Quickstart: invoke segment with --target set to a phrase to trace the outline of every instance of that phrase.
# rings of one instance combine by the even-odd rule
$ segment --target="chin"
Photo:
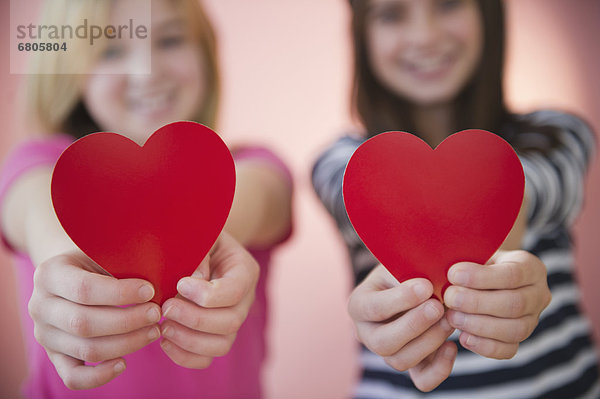
[[[417,106],[422,107],[434,107],[449,104],[455,99],[455,95],[440,95],[438,96],[431,96],[415,98],[413,97],[410,101]]]

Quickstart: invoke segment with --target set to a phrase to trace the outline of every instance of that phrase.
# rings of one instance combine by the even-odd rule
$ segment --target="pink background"
[[[310,167],[317,154],[340,134],[353,128],[348,111],[350,52],[348,41],[348,13],[346,0],[207,0],[220,37],[225,80],[225,90],[220,132],[231,142],[247,141],[267,143],[288,161],[296,180],[294,237],[276,256],[270,283],[271,310],[269,336],[270,356],[264,375],[267,398],[347,398],[356,375],[355,358],[356,352],[351,323],[345,312],[346,300],[351,284],[345,252],[334,226],[312,192],[310,181]],[[523,111],[549,106],[572,110],[586,118],[600,134],[600,53],[597,42],[600,32],[600,2],[592,0],[507,0],[510,26],[507,89],[510,102],[515,110]],[[586,309],[594,324],[596,336],[600,340],[600,291],[594,286],[600,283],[600,162],[596,160],[589,175],[585,209],[576,226],[578,270]],[[7,255],[0,252],[0,301],[4,306],[0,344],[0,397],[18,397],[18,387],[26,371],[15,298],[14,274]],[[0,160],[17,140],[20,131],[13,117],[20,76],[9,74],[9,2],[4,0],[1,4],[0,119],[4,125],[0,134]]]

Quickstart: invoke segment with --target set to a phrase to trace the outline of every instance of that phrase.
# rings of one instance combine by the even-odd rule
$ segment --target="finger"
[[[40,344],[46,348],[89,363],[95,363],[121,357],[134,352],[140,349],[160,337],[160,330],[158,326],[154,326],[146,327],[130,333],[120,335],[91,338],[82,338],[70,335],[58,329],[47,326],[42,333],[37,333],[36,338]]]
[[[392,322],[386,323],[357,323],[357,330],[360,340],[372,351],[381,356],[391,356],[400,350],[409,342],[421,335],[442,318],[444,311],[443,305],[435,299],[431,299],[415,308],[410,310]]]
[[[533,286],[529,286],[513,290],[503,290],[481,291],[455,286],[449,286],[444,295],[444,301],[445,305],[452,309],[466,313],[486,315],[504,318],[520,318],[524,316],[537,314],[539,300],[538,295],[539,291]]]
[[[203,307],[213,308],[234,306],[249,294],[253,297],[260,270],[257,262],[234,238],[223,232],[213,247],[210,257],[211,278],[209,282],[193,277],[182,278],[178,284],[178,291],[182,296]]]
[[[193,273],[192,276],[197,278],[206,280],[210,280],[210,254],[207,254],[203,260]]]
[[[125,360],[121,358],[109,360],[96,365],[86,365],[81,361],[59,353],[51,351],[47,351],[50,360],[54,365],[56,370],[66,387],[72,390],[79,390],[95,388],[105,384],[111,381],[125,370],[126,366]]]
[[[241,302],[244,297],[253,289],[256,279],[244,265],[240,265],[230,270],[222,277],[209,281],[193,277],[186,277],[181,279],[177,286],[178,292],[184,297],[200,306],[207,308],[217,308],[234,306]]]
[[[496,263],[483,266],[475,263],[463,262],[453,265],[448,272],[448,278],[451,284],[482,290],[501,289],[514,289],[534,284],[545,278],[545,267],[541,261],[536,257],[524,251],[511,251],[508,255],[498,256],[492,260]]]
[[[509,344],[519,343],[526,339],[530,335],[537,324],[537,318],[531,316],[527,316],[517,319],[507,319],[484,315],[465,314],[465,313],[449,310],[447,313],[448,320],[453,327],[462,331],[485,338],[489,338]]]
[[[444,343],[454,330],[444,317],[441,320],[421,335],[407,344],[399,351],[393,355],[384,358],[387,364],[399,371],[404,371],[416,366],[439,348]]]
[[[227,335],[222,335],[210,334],[193,330],[172,321],[165,321],[161,327],[161,334],[167,339],[178,346],[185,351],[199,355],[210,357],[218,357],[226,355],[228,353],[235,338],[235,334]]]
[[[35,284],[44,287],[49,293],[66,299],[73,302],[88,305],[103,305],[120,306],[148,302],[154,295],[154,289],[149,282],[139,279],[118,279],[108,276],[90,272],[71,264],[72,259],[66,256],[52,258],[51,261],[42,263],[36,270],[34,276]]]
[[[457,353],[457,347],[453,342],[447,341],[437,351],[418,365],[410,369],[409,373],[413,382],[418,389],[424,392],[428,392],[434,389],[447,379],[451,372]]]
[[[373,269],[359,286],[363,287],[369,291],[382,291],[391,288],[395,287],[401,284],[383,265],[380,264]]]
[[[495,359],[510,359],[517,353],[518,347],[518,343],[508,344],[493,339],[481,337],[464,332],[462,332],[459,337],[460,342],[462,346],[482,356]]]
[[[156,303],[147,303],[123,308],[107,306],[91,306],[81,305],[56,297],[51,297],[44,300],[35,302],[35,306],[30,307],[33,319],[39,320],[43,318],[43,322],[73,335],[86,338],[113,335],[125,334],[159,322],[161,317],[160,309]]]
[[[166,339],[161,340],[161,349],[167,354],[171,360],[180,366],[193,369],[205,369],[211,365],[213,358],[211,357],[203,356],[188,352]]]
[[[351,317],[356,321],[382,322],[417,306],[430,298],[433,293],[433,285],[427,280],[419,278],[406,281],[396,286],[382,290],[372,289],[380,283],[376,282],[365,282],[357,287],[349,299],[348,310]]]
[[[224,334],[226,335],[235,333],[240,329],[248,314],[249,306],[240,307],[218,308],[209,309],[200,307],[193,303],[183,299],[175,298],[169,300],[163,304],[163,314],[166,319],[174,321],[191,329],[213,334]]]

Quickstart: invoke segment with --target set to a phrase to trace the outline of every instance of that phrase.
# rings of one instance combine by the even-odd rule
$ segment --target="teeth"
[[[163,94],[159,95],[155,95],[146,97],[142,97],[130,98],[129,102],[131,107],[141,112],[148,113],[154,112],[167,107],[170,101],[170,96],[167,94]]]
[[[447,57],[436,57],[434,58],[424,58],[417,61],[410,61],[410,67],[420,72],[426,73],[434,71],[444,66],[447,62]]]

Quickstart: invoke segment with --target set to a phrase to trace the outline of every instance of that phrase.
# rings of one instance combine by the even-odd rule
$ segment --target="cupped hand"
[[[28,307],[30,315],[34,322],[34,337],[44,348],[66,386],[71,389],[88,389],[102,385],[112,380],[124,370],[126,366],[123,356],[142,348],[159,337],[160,308],[156,304],[147,302],[154,296],[154,289],[149,282],[138,279],[118,279],[97,273],[98,266],[82,252],[74,251],[50,258],[38,266],[34,274],[34,288]]]
[[[188,368],[202,369],[210,365],[214,357],[224,356],[228,353],[235,340],[236,335],[246,318],[254,300],[255,290],[259,275],[259,266],[252,256],[234,239],[224,231],[211,251],[193,274],[180,280],[177,287],[179,295],[166,301],[163,305],[163,312],[165,319],[161,326],[163,338],[161,342],[163,350],[175,363]]]
[[[399,283],[383,266],[379,264],[351,294],[348,307],[350,315],[354,322],[358,339],[371,351],[383,357],[387,364],[399,371],[408,371],[415,385],[422,391],[429,391],[435,388],[449,376],[457,353],[456,344],[446,341],[453,331],[444,315],[444,307],[438,300],[432,299],[433,287],[429,281],[424,279],[412,279]]]
[[[450,323],[454,328],[461,330],[460,341],[465,348],[486,357],[498,359],[508,359],[516,354],[519,344],[531,334],[537,325],[541,313],[551,301],[551,294],[547,284],[547,273],[546,268],[539,258],[526,251],[498,251],[485,266],[473,263],[464,262],[455,264],[449,269],[448,276],[451,285],[444,294],[444,300],[449,309],[447,316]]]

